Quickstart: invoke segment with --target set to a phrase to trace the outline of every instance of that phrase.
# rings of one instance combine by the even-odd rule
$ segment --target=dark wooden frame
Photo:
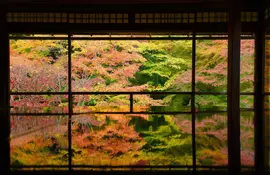
[[[231,1],[231,6],[229,14],[229,18],[228,33],[229,37],[228,44],[228,142],[229,174],[239,174],[241,170],[240,145],[240,45],[241,37],[240,39],[241,34],[240,9],[240,5],[238,1]]]
[[[265,165],[266,167],[265,161],[266,159],[264,158],[265,152],[265,133],[264,135],[265,130],[264,107],[264,71],[265,49],[265,35],[264,28],[265,30],[264,24],[265,20],[264,19],[264,10],[265,12],[263,0],[262,2],[261,0],[261,5],[259,8],[259,14],[258,27],[255,33],[256,38],[255,43],[255,97],[254,99],[255,117],[254,121],[255,125],[255,165],[256,173],[259,174],[263,174],[265,170]]]
[[[76,8],[69,6],[62,7],[58,6],[49,7],[37,5],[25,6],[27,5],[15,5],[1,6],[1,17],[0,24],[5,27],[0,28],[1,42],[1,51],[3,59],[1,65],[1,70],[4,70],[4,74],[0,74],[0,77],[3,82],[3,86],[0,86],[0,91],[5,93],[0,93],[0,105],[1,123],[3,123],[3,127],[1,127],[1,138],[4,144],[3,153],[1,157],[4,163],[1,168],[5,173],[9,172],[9,120],[9,40],[8,33],[31,33],[35,32],[40,33],[69,33],[68,38],[71,37],[70,32],[78,31],[81,32],[99,32],[103,33],[110,32],[135,32],[153,33],[158,32],[162,33],[187,32],[193,33],[192,44],[196,43],[195,33],[213,33],[220,32],[229,34],[229,50],[228,85],[228,121],[229,125],[228,129],[229,143],[229,172],[235,174],[240,174],[241,167],[240,160],[240,118],[234,116],[240,116],[239,100],[240,94],[239,85],[240,81],[239,77],[240,67],[240,36],[241,32],[256,33],[256,39],[255,90],[255,125],[256,152],[255,165],[256,173],[263,173],[264,168],[264,139],[262,134],[263,130],[263,65],[264,39],[262,19],[261,9],[257,6],[242,5],[234,1],[230,4],[211,5],[204,9],[206,11],[230,11],[230,17],[229,23],[212,23],[211,26],[197,23],[191,24],[138,24],[134,24],[134,12],[148,12],[150,8],[155,12],[159,11],[162,12],[188,12],[197,11],[200,7],[189,5],[182,6],[168,5],[157,5],[153,6],[149,5],[124,5],[120,7],[92,5],[93,6],[76,6]],[[112,24],[108,25],[102,24],[95,25],[85,24],[50,24],[45,26],[35,23],[16,23],[8,24],[5,17],[6,12],[19,11],[48,11],[45,9],[49,9],[54,12],[59,10],[69,12],[81,12],[91,10],[100,12],[116,11],[129,13],[129,20],[132,24]],[[259,23],[240,23],[240,9],[247,9],[259,12]],[[205,172],[196,170],[196,155],[193,150],[193,167],[194,173],[200,174]],[[192,130],[194,134],[192,142],[195,143],[195,111],[192,120]],[[193,67],[195,72],[195,61],[196,53],[193,48]],[[42,172],[25,172],[29,174],[34,173],[42,174]],[[72,111],[71,101],[69,97],[69,107]],[[70,53],[68,56],[70,64],[71,58]],[[68,93],[71,97],[72,93],[70,89]],[[69,76],[72,70],[69,67]],[[196,110],[193,105],[192,111]],[[192,85],[193,90],[196,85]],[[194,100],[194,90],[192,94]],[[70,121],[68,126],[71,127]],[[71,143],[71,136],[69,140]],[[130,94],[131,98],[133,94]],[[148,174],[151,172],[145,172]]]
[[[1,66],[2,72],[0,75],[1,82],[0,91],[0,122],[4,124],[3,125],[0,130],[1,140],[1,155],[2,155],[0,159],[1,161],[1,171],[6,175],[9,171],[9,166],[10,162],[9,153],[10,148],[9,143],[9,135],[10,131],[9,118],[9,107],[8,109],[9,103],[9,37],[6,18],[5,19],[6,10],[5,5],[1,5],[0,8],[0,25],[2,26],[0,30],[1,39],[0,43],[2,56],[2,61]]]

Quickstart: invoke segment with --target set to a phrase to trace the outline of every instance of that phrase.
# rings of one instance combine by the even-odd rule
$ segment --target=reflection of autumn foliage
[[[135,154],[141,148],[142,144],[142,139],[132,126],[128,126],[127,124],[116,123],[109,126],[105,126],[102,130],[94,130],[89,132],[85,132],[81,133],[79,127],[74,125],[73,132],[73,143],[75,147],[86,149],[89,156],[93,157],[96,152],[105,153],[111,156],[111,158],[115,157],[120,156],[128,152]],[[81,161],[77,163],[82,163]],[[84,161],[87,162],[87,160]]]
[[[122,115],[100,115],[91,117],[87,116],[82,116],[78,118],[74,119],[73,130],[73,139],[72,141],[74,150],[81,150],[76,152],[73,159],[74,163],[81,164],[89,164],[90,161],[95,165],[128,165],[132,164],[135,165],[138,160],[137,159],[139,153],[139,149],[143,146],[144,142],[142,137],[135,131],[133,126],[129,126],[128,123],[131,119],[129,117]],[[121,161],[124,157],[125,161]],[[111,124],[107,123],[110,122]]]
[[[67,135],[59,135],[58,133],[67,133],[67,121],[65,117],[61,116],[56,117],[50,116],[44,116],[40,117],[32,116],[11,116],[11,140],[10,142],[11,148],[10,152],[12,156],[11,163],[15,165],[29,165],[38,164],[42,165],[47,164],[62,165],[66,165],[68,160],[65,157],[67,153],[68,146],[67,141],[68,143]]]
[[[207,159],[209,161],[208,163],[216,165],[227,165],[228,161],[227,135],[227,117],[223,115],[219,115],[215,114],[201,120],[196,120],[196,133],[197,153],[199,162],[203,164],[207,163]],[[253,120],[247,118],[241,117],[241,161],[243,165],[254,166],[254,127]],[[186,133],[191,134],[191,120],[181,120],[179,121],[175,119],[179,129]]]
[[[73,113],[86,113],[72,116],[72,159],[74,164],[99,165],[188,165],[192,163],[191,115],[150,115],[142,114],[124,115],[120,114],[110,115],[94,115],[90,112],[130,112],[130,95],[102,95],[73,95]],[[82,92],[131,92],[154,91],[187,92],[191,91],[192,60],[191,41],[72,41],[72,90]],[[67,92],[67,43],[63,41],[11,41],[11,91],[36,92]],[[41,164],[67,164],[68,157],[67,146],[67,123],[63,118],[52,116],[48,117],[30,116],[11,117],[12,136],[28,133],[32,133],[23,137],[24,141],[13,139],[11,151],[12,164]],[[228,165],[227,130],[227,116],[223,114],[196,115],[196,147],[198,165]],[[196,91],[221,92],[227,92],[227,41],[203,41],[197,41],[196,66]],[[68,95],[12,95],[11,104],[15,108],[10,112],[37,113],[68,113]],[[190,111],[191,98],[187,95],[137,95],[133,96],[133,112],[146,112],[160,110],[159,112],[186,111]],[[241,91],[253,91],[254,71],[254,41],[246,40],[241,42]],[[249,113],[242,116],[241,121],[241,156],[243,165],[254,165],[254,131],[252,119],[253,115]],[[204,109],[216,109],[227,105],[226,97],[221,95],[196,96],[195,103],[197,111]],[[241,106],[247,106],[253,103],[253,99],[245,97],[241,101]],[[266,71],[270,68],[266,59]]]
[[[31,141],[22,145],[19,150],[17,147],[11,147],[10,153],[14,156],[10,159],[13,164],[21,165],[19,164],[28,165],[35,165],[37,164],[42,165],[46,165],[50,164],[55,165],[67,165],[67,163],[68,159],[65,159],[63,155],[67,155],[67,138],[60,138],[62,139],[60,142],[59,138],[53,137],[49,137],[45,139],[41,136],[35,136],[33,141]],[[19,156],[24,155],[23,158]],[[19,159],[20,161],[17,160]]]
[[[13,116],[11,119],[11,126],[12,134],[16,135],[17,134],[23,134],[25,131],[32,130],[39,128],[39,124],[40,125],[44,126],[53,124],[56,122],[56,118],[50,117],[43,117],[37,118],[29,116],[23,117],[25,116]]]
[[[18,95],[16,96],[11,96],[11,100],[10,102],[13,107],[11,110],[12,113],[39,113],[45,112],[46,113],[66,113],[68,112],[67,103],[68,99],[66,97],[58,95],[59,96],[53,96],[39,95],[41,96],[35,95]]]
[[[75,113],[82,112],[80,113],[91,112],[95,112],[93,111],[100,112],[129,112],[130,110],[130,99],[129,95],[77,95],[76,97],[75,95],[73,100],[74,106],[73,110]],[[163,106],[166,104],[160,100],[156,100],[152,99],[149,95],[135,95],[134,98],[134,111],[136,111],[143,112],[148,110],[150,106]]]
[[[198,143],[197,145],[200,151],[198,151],[198,158],[200,162],[208,163],[212,163],[215,165],[227,165],[228,161],[227,142],[227,117],[224,115],[220,115],[216,114],[201,120],[197,120],[196,125],[196,136],[197,134],[196,140]],[[202,149],[205,148],[207,149]]]

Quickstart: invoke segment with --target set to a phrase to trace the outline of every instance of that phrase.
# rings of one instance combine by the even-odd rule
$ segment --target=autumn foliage
[[[192,165],[192,144],[191,115],[187,114],[166,115],[162,114],[96,114],[92,112],[130,112],[130,96],[123,94],[119,95],[103,94],[101,95],[73,95],[72,100],[73,104],[72,113],[72,160],[74,165]],[[72,92],[191,92],[192,78],[192,41],[111,41],[105,40],[103,41],[72,41]],[[26,113],[25,116],[11,116],[11,165],[68,165],[68,136],[67,127],[68,101],[68,95],[12,95],[10,101],[13,108],[10,113]],[[68,72],[67,41],[11,40],[10,74],[11,92],[68,92]],[[197,165],[228,165],[227,130],[227,117],[226,113],[213,112],[215,113],[196,113],[196,157]],[[195,91],[200,92],[227,92],[227,52],[228,42],[224,40],[198,40],[196,55],[196,74]],[[133,112],[191,112],[191,95],[160,94],[156,95],[133,95]],[[246,40],[241,42],[241,92],[254,92],[254,40]],[[241,112],[241,149],[242,165],[254,166],[254,128],[252,112]],[[196,112],[227,110],[227,100],[226,95],[195,95],[195,102]],[[241,96],[241,108],[253,108],[253,96]],[[48,113],[48,116],[27,116],[27,113]],[[61,114],[61,116],[49,115],[50,113]]]

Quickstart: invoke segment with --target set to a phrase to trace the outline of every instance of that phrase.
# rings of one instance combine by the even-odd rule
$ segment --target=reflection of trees
[[[62,125],[64,120],[63,121],[62,116],[57,117],[49,116],[45,117],[29,116],[12,116],[11,119],[11,137],[14,138],[20,137],[26,135],[32,134],[33,133],[37,135],[46,135],[46,132],[50,130],[50,126],[51,128],[52,126],[55,131],[59,130],[61,122],[62,122]]]
[[[191,92],[192,52],[192,46],[191,41],[73,41],[72,68],[72,91],[107,91],[111,92],[124,91],[152,91]],[[150,162],[155,164],[173,164],[180,165],[191,164],[192,160],[191,153],[192,146],[191,117],[160,115],[134,115],[130,118],[122,115],[109,115],[103,118],[99,116],[95,118],[89,115],[76,118],[73,117],[72,126],[75,160],[79,163],[84,163],[83,157],[88,157],[90,161],[96,161],[98,157],[104,156],[106,160],[116,160],[123,156],[126,164],[140,162]],[[12,91],[23,91],[46,92],[67,91],[67,68],[66,47],[65,43],[46,41],[39,42],[13,41],[13,54],[11,58],[11,85]],[[196,73],[196,91],[205,92],[226,92],[227,86],[227,41],[206,41],[202,40],[197,42]],[[227,165],[227,132],[226,115],[222,116],[213,114],[201,117],[199,121],[196,117],[197,150],[200,165]],[[129,111],[129,95],[73,95],[73,112],[91,112],[95,111],[118,112]],[[191,99],[190,95],[134,95],[134,111],[145,112],[151,110],[157,112],[190,111]],[[30,112],[67,112],[68,99],[55,96],[51,97],[44,96],[12,99],[11,103],[14,107],[19,106]],[[242,41],[241,82],[241,91],[249,91],[253,89],[254,59],[254,41]],[[12,134],[33,131],[41,127],[45,127],[53,124],[58,129],[62,122],[59,117],[41,118],[35,117],[28,119],[28,117],[12,119],[18,125],[12,125]],[[198,110],[208,109],[213,111],[226,108],[227,104],[226,95],[196,95],[196,106]],[[252,153],[254,148],[249,143],[254,132],[252,129],[253,125],[246,119],[241,124],[241,132],[246,139],[243,139],[243,146],[244,163],[253,164],[253,158]],[[52,138],[61,142],[64,134],[59,131],[58,138]],[[35,151],[43,153],[43,147],[38,147]],[[54,62],[48,61],[48,57],[55,58]],[[243,101],[245,107],[250,101]],[[13,112],[21,112],[15,108]],[[245,161],[251,155],[251,160]],[[38,43],[45,44],[40,47]],[[26,155],[24,151],[19,154]]]

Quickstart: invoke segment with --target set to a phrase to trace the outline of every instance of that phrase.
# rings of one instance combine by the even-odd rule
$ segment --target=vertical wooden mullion
[[[241,16],[240,5],[239,1],[230,0],[230,4],[229,20],[228,33],[229,37],[228,46],[228,105],[228,156],[229,170],[229,174],[240,174],[241,159],[240,156],[240,52],[241,30]]]
[[[195,86],[196,62],[196,34],[194,31],[192,34],[192,94],[191,103],[192,121],[192,148],[193,166],[193,171],[195,175],[196,173],[196,138],[195,140],[196,135],[195,130],[196,132],[196,123],[195,104]]]
[[[264,106],[264,110],[265,110],[263,114],[264,124],[264,155],[265,171],[266,169],[269,173],[269,158],[270,154],[269,140],[270,137],[269,132],[270,134],[269,117],[270,113],[269,110],[269,106]],[[266,42],[270,41],[269,40],[269,38],[267,38],[267,34],[268,32],[266,26],[265,27],[265,50],[263,62],[263,68],[264,72],[263,77],[264,82],[264,87],[268,87],[270,83],[269,77],[270,76],[266,74],[269,74],[269,63],[266,63],[270,60],[269,59],[267,55],[268,54],[267,51],[269,48],[268,44]],[[268,92],[269,92],[269,90],[265,88],[263,92],[264,94],[263,98],[264,98],[264,103],[265,103],[269,104],[269,95],[267,95],[264,93]],[[264,105],[266,104],[262,104]]]
[[[264,74],[264,66],[263,68],[264,62],[265,43],[264,24],[264,7],[262,6],[259,11],[258,16],[258,22],[257,29],[255,35],[256,35],[255,44],[255,84],[255,97],[254,99],[255,117],[254,121],[255,125],[255,170],[257,174],[263,174],[264,172],[265,166],[264,168],[265,163],[264,144],[264,110],[264,78],[263,80]]]
[[[69,109],[68,114],[69,112],[68,121],[68,146],[69,160],[68,165],[69,163],[69,171],[73,170],[72,169],[72,135],[71,128],[73,108],[72,101],[72,82],[71,84],[72,78],[71,79],[72,73],[72,67],[71,63],[72,53],[71,34],[69,32],[68,37],[68,95],[69,93],[68,98]]]

